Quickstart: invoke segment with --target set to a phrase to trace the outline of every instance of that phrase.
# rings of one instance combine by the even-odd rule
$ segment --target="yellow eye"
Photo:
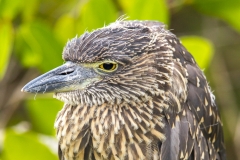
[[[101,64],[100,63],[99,68],[105,71],[111,72],[116,70],[117,68],[117,64],[115,63],[110,62],[106,62]]]

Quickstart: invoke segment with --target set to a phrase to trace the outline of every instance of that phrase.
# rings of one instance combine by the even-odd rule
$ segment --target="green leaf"
[[[125,12],[127,17],[129,17],[129,19],[146,20],[157,20],[166,24],[168,24],[169,19],[169,15],[167,6],[165,0],[149,0],[151,1],[145,0],[131,0],[133,1],[125,0],[121,0],[119,1]]]
[[[9,61],[9,56],[10,58],[12,48],[13,40],[13,29],[11,23],[7,22],[0,21],[0,45],[1,43],[0,52],[0,80],[2,79],[4,75]]]
[[[212,58],[214,52],[214,48],[211,42],[208,40],[204,38],[195,36],[185,36],[187,37],[182,37],[180,38],[182,43],[186,48],[193,56],[197,62],[201,69],[207,68]]]
[[[76,25],[76,18],[70,14],[65,14],[61,16],[57,21],[55,25],[54,30],[55,34],[62,43],[62,44],[66,44],[67,40],[68,40],[76,36],[77,32]]]
[[[34,19],[36,17],[34,17],[36,12],[38,12],[39,3],[38,1],[40,0],[30,0],[32,1],[28,1],[27,4],[28,5],[24,5],[22,13],[22,17],[24,21],[30,21]]]
[[[112,22],[116,21],[117,17],[117,11],[111,0],[89,0],[82,8],[80,12],[80,19],[78,22],[78,27],[77,25],[78,31],[78,33],[82,34],[85,30],[89,30],[90,31],[93,29],[99,28],[104,26],[105,23],[106,25]]]
[[[38,135],[33,132],[18,133],[12,130],[13,129],[8,129],[6,132],[5,136],[3,154],[3,159],[8,160],[57,160],[57,156],[50,151],[50,149],[39,141]]]
[[[38,132],[45,134],[51,135],[55,135],[54,123],[58,112],[60,111],[63,105],[63,103],[62,102],[52,98],[49,98],[38,95],[37,97],[36,95],[36,100],[32,99],[26,101],[26,108],[32,124],[33,129]]]
[[[194,3],[193,3],[196,8],[203,13],[220,18],[228,23],[234,28],[239,31],[240,31],[240,19],[239,21],[240,13],[240,0],[195,0]]]
[[[41,71],[45,72],[62,64],[63,62],[61,54],[62,54],[62,49],[63,47],[57,39],[52,31],[46,24],[42,22],[37,21],[35,22],[29,23],[21,26],[18,33],[17,42],[17,46],[18,53],[21,53],[18,56],[24,66],[29,67],[35,66],[39,68]]]
[[[2,17],[2,18],[10,20],[14,18],[22,9],[25,3],[25,1],[19,0],[0,0],[0,17]]]

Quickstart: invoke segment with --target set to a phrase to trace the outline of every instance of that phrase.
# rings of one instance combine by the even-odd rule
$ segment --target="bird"
[[[64,102],[64,106],[58,114],[54,125],[58,142],[58,155],[60,160],[222,160],[226,159],[222,124],[218,108],[215,102],[215,98],[203,72],[199,67],[194,58],[181,43],[177,36],[167,29],[162,22],[148,20],[117,20],[104,27],[88,32],[69,40],[63,50],[62,57],[66,63],[32,80],[23,87],[22,91],[32,93],[43,93],[52,92],[54,98]]]

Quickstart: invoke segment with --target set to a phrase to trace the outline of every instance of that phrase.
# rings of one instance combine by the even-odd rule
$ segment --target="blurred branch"
[[[234,137],[235,140],[233,142],[235,146],[235,151],[237,155],[238,159],[240,159],[240,152],[239,154],[240,147],[239,143],[240,141],[240,137],[235,133],[237,133],[235,129],[239,123],[237,125],[236,123],[239,118],[238,109],[236,98],[234,94],[233,87],[230,78],[230,76],[227,70],[225,62],[222,57],[221,54],[216,54],[211,68],[210,68],[213,80],[215,85],[219,87],[215,90],[215,95],[220,98],[217,99],[219,106],[222,106],[221,110],[222,110],[221,114],[226,121],[224,122],[226,123],[224,126],[226,131],[226,126],[229,133],[230,133],[230,137]]]
[[[7,70],[6,75],[2,81],[0,83],[0,128],[4,128],[12,117],[13,113],[17,110],[25,95],[21,93],[21,89],[25,83],[29,81],[32,78],[37,76],[37,72],[35,70],[31,69],[24,72],[24,69],[20,67],[18,63],[12,58],[11,57],[10,63]]]

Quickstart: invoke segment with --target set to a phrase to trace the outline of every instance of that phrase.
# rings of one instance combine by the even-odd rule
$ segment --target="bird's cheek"
[[[101,80],[101,79],[100,77],[96,77],[94,78],[90,78],[84,79],[73,81],[71,85],[68,86],[68,91],[79,90],[83,90],[90,86],[95,82],[97,82]]]

